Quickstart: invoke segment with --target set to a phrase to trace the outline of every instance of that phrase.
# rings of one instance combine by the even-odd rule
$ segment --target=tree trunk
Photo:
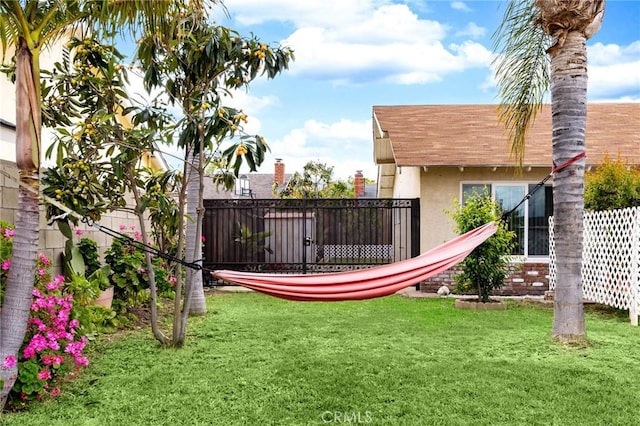
[[[570,342],[578,342],[586,338],[583,308],[583,300],[581,267],[582,263],[584,174],[585,160],[581,159],[554,174],[553,187],[554,209],[554,222],[556,241],[557,265],[557,282],[554,301],[553,337],[561,341]],[[564,46],[551,53],[552,140],[554,164],[558,165],[585,151],[585,140],[587,96],[586,37],[579,31],[570,31],[567,36]]]
[[[187,214],[188,218],[186,228],[186,243],[185,260],[190,263],[199,261],[201,265],[202,251],[201,233],[202,225],[202,184],[201,155],[191,150],[192,154],[188,160],[189,166],[189,174],[187,184]],[[202,315],[206,314],[206,302],[204,291],[202,275],[202,271],[187,268],[186,273],[186,297],[192,296],[188,308],[189,315]]]
[[[38,171],[41,124],[39,87],[33,81],[39,81],[37,50],[33,55],[22,38],[18,47],[16,67],[16,157],[20,175],[20,184],[15,224],[15,235],[13,243],[13,253],[0,318],[0,364],[8,356],[18,357],[18,352],[23,342],[29,317],[35,273],[35,266],[39,241],[39,175]],[[9,393],[13,386],[17,377],[17,366],[12,368],[0,368],[0,375],[4,383],[0,396],[0,413],[3,409]]]
[[[168,346],[171,342],[169,338],[162,332],[159,326],[159,322],[157,306],[157,284],[155,278],[155,274],[152,262],[151,254],[148,252],[144,252],[146,268],[150,284],[150,302],[151,324],[152,332],[155,338],[164,346]],[[138,216],[141,233],[143,237],[143,242],[147,241],[146,229],[144,215],[138,211]]]
[[[145,250],[144,255],[150,289],[150,319],[153,336],[164,346],[168,346],[170,341],[161,330],[159,326],[159,321],[157,307],[157,286],[155,278],[155,274],[150,253]],[[147,243],[148,239],[145,222],[144,214],[141,210],[142,203],[139,190],[136,186],[136,178],[130,164],[128,167],[128,174],[135,203],[135,212],[138,219],[143,244]]]

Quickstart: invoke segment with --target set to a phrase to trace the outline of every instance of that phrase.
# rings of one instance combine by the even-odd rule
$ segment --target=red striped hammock
[[[360,300],[390,295],[409,286],[416,284],[450,268],[460,262],[475,248],[496,232],[497,226],[491,222],[445,243],[417,257],[393,263],[366,269],[343,272],[308,274],[289,274],[257,273],[222,270],[211,272],[214,277],[230,283],[240,285],[273,296],[289,300],[302,301],[333,301]]]

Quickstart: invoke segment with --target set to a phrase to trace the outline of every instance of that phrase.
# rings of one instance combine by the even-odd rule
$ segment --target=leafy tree
[[[512,150],[521,165],[523,161],[526,133],[534,119],[551,82],[552,130],[550,134],[552,141],[552,157],[554,164],[562,164],[585,151],[586,110],[587,106],[587,58],[586,41],[600,29],[605,7],[605,0],[510,0],[501,25],[495,35],[495,47],[499,54],[496,58],[496,71],[501,100],[499,115],[509,133]],[[553,189],[555,230],[557,250],[557,284],[554,301],[554,316],[552,334],[555,339],[567,342],[580,342],[586,338],[584,318],[581,270],[582,255],[584,159],[579,160],[554,174]]]
[[[213,157],[222,168],[220,174],[229,177],[228,170],[236,177],[243,162],[253,171],[262,163],[267,147],[264,139],[259,136],[243,135],[222,149],[223,142],[241,133],[241,123],[248,118],[242,112],[223,105],[223,95],[234,89],[246,88],[250,82],[262,74],[272,79],[287,68],[293,54],[289,48],[273,48],[261,42],[255,37],[247,38],[228,28],[211,24],[204,8],[198,7],[199,2],[172,9],[166,25],[146,34],[140,42],[136,58],[145,72],[144,81],[147,88],[162,87],[169,97],[169,102],[180,107],[182,116],[176,127],[178,145],[184,149],[185,157],[184,175],[186,183],[181,189],[179,207],[187,206],[187,216],[192,219],[186,225],[186,239],[185,261],[196,264],[201,258],[201,231],[204,212],[203,199],[205,170]],[[199,314],[206,312],[201,272],[188,269],[186,273],[184,311]],[[187,318],[182,316],[183,327],[174,332],[174,342],[183,341]],[[177,296],[182,290],[181,280],[176,287]],[[232,184],[234,179],[225,179],[224,184]],[[179,250],[183,242],[179,238]]]
[[[58,128],[59,137],[47,154],[55,150],[57,167],[46,170],[44,180],[46,195],[57,200],[56,204],[48,204],[48,217],[60,217],[64,212],[59,203],[81,215],[97,222],[105,211],[128,210],[137,216],[142,240],[148,242],[146,216],[149,211],[152,221],[165,220],[155,216],[159,208],[167,208],[165,214],[173,210],[174,203],[165,191],[173,176],[169,173],[160,175],[140,165],[143,153],[153,152],[165,127],[167,118],[160,110],[131,106],[124,85],[126,73],[120,62],[122,56],[112,47],[103,45],[93,38],[73,39],[67,45],[73,52],[73,65],[68,59],[57,65],[46,86],[45,116],[54,122],[67,124],[68,128]],[[156,269],[150,253],[137,252],[140,269],[144,261],[147,278],[141,279],[150,290],[151,327],[154,334],[165,346],[172,342],[160,330],[157,319],[157,302]],[[71,232],[66,220],[77,222],[76,216],[67,217],[63,215],[58,227],[70,239]],[[133,195],[134,208],[127,207],[125,197]],[[169,228],[173,222],[169,219],[163,228]],[[134,267],[133,277],[139,275]],[[127,119],[127,115],[131,117],[132,123]]]
[[[169,2],[164,0],[151,2],[140,0],[129,1],[27,0],[1,0],[0,5],[0,38],[3,54],[14,51],[16,98],[16,162],[19,170],[20,182],[18,205],[15,222],[16,233],[11,267],[1,314],[0,335],[0,360],[16,356],[25,336],[30,305],[39,235],[39,212],[38,205],[42,118],[41,107],[42,98],[40,56],[43,49],[63,36],[81,25],[98,33],[113,33],[117,30],[127,31],[137,28],[155,28],[157,22],[164,18]],[[7,397],[15,382],[17,375],[17,366],[0,369],[3,386],[0,396],[0,410],[4,408]]]
[[[489,297],[494,289],[500,289],[504,284],[504,279],[508,276],[510,262],[509,256],[516,245],[515,232],[508,230],[508,224],[501,220],[502,209],[499,203],[491,199],[490,195],[486,192],[482,194],[473,194],[462,206],[457,203],[452,211],[448,212],[453,218],[456,224],[456,231],[461,235],[492,221],[498,223],[498,231],[475,250],[461,262],[461,272],[454,277],[458,291],[464,292],[473,290],[477,291],[478,301],[484,303],[489,302]]]
[[[640,169],[628,167],[619,160],[613,161],[607,156],[602,163],[593,171],[585,173],[585,208],[591,210],[607,210],[640,206]]]
[[[334,167],[318,161],[310,161],[304,165],[302,172],[295,172],[284,189],[280,192],[279,197],[284,198],[354,198],[353,183],[350,184],[341,180],[333,180]]]

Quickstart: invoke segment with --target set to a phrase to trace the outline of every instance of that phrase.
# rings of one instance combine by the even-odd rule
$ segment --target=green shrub
[[[613,161],[607,156],[602,164],[597,167],[594,171],[585,173],[585,192],[584,196],[585,208],[591,210],[607,210],[630,207],[640,206],[640,169],[628,167],[619,160]]]
[[[105,254],[105,261],[110,267],[112,272],[109,278],[114,288],[114,305],[122,311],[128,306],[139,306],[147,302],[149,298],[148,290],[150,286],[144,252],[125,241],[115,238]],[[162,297],[172,297],[174,293],[171,277],[162,258],[156,256],[152,260],[158,293]],[[140,239],[140,235],[136,231],[133,238]]]
[[[497,232],[478,247],[460,263],[462,271],[454,276],[457,292],[477,292],[479,301],[487,303],[493,290],[502,287],[509,271],[510,255],[516,243],[514,232],[508,230],[506,222],[500,220],[502,211],[499,204],[491,199],[486,192],[482,195],[473,194],[462,207],[456,200],[454,211],[447,212],[454,220],[456,224],[455,229],[460,235],[493,221],[499,226]]]
[[[81,254],[85,264],[85,276],[89,276],[101,268],[101,264],[99,259],[98,246],[97,242],[89,238],[82,238],[78,244],[78,248]]]

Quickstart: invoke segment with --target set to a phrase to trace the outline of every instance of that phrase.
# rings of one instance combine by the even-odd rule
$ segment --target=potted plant
[[[454,218],[456,232],[463,234],[489,222],[496,222],[498,229],[496,233],[475,249],[460,263],[460,272],[454,276],[456,291],[464,293],[473,292],[477,294],[477,301],[471,302],[458,299],[455,306],[473,309],[499,309],[505,306],[495,306],[489,307],[490,297],[493,290],[502,287],[509,272],[510,256],[515,246],[515,233],[508,230],[507,225],[501,218],[502,209],[500,205],[486,193],[480,194],[473,194],[462,206],[457,202],[453,211],[447,212]]]

